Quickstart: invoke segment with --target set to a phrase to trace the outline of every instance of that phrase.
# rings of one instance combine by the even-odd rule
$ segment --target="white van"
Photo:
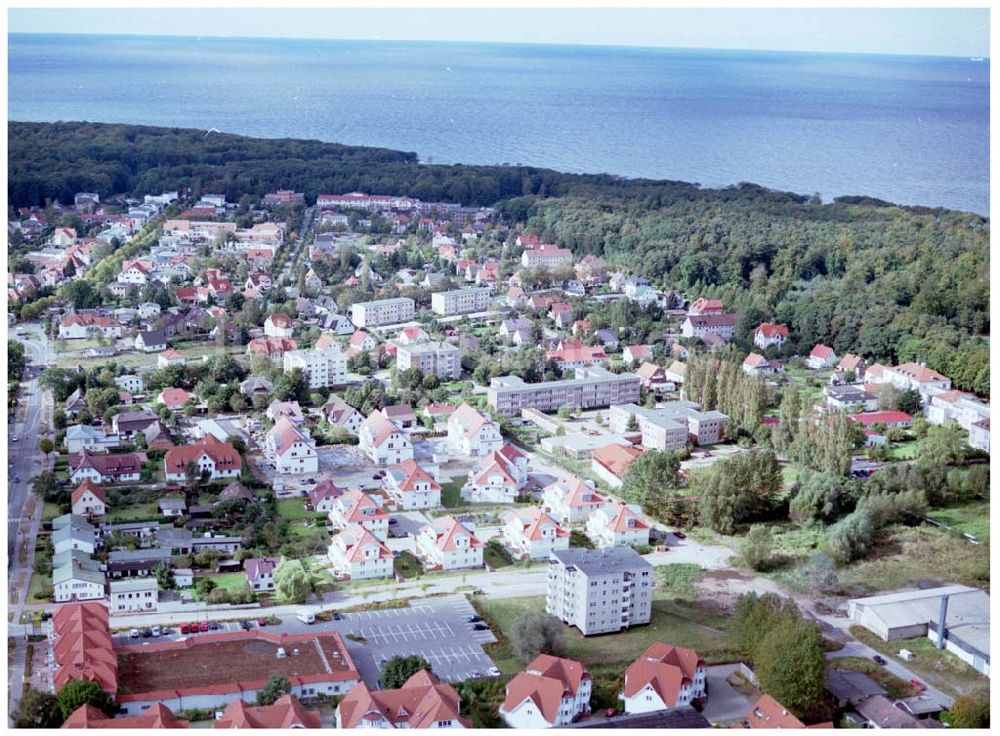
[[[305,610],[301,610],[296,614],[296,618],[301,622],[305,624],[312,624],[316,621],[315,615],[311,611]]]

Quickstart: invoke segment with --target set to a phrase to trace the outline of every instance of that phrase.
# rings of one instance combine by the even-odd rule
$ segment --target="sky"
[[[14,33],[148,34],[157,35],[491,42],[605,45],[989,57],[989,15],[987,9],[760,9],[549,9],[330,9],[78,9],[66,7],[55,9],[10,9],[9,28]]]

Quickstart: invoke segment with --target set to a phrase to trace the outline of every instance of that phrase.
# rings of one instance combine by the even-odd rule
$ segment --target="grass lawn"
[[[43,506],[43,510],[42,521],[50,521],[62,514],[61,505],[51,502],[45,502]]]
[[[830,667],[834,669],[859,671],[867,675],[880,686],[887,691],[888,697],[895,700],[919,694],[914,686],[907,681],[897,677],[873,661],[857,657],[843,657],[830,660]]]
[[[931,518],[961,532],[971,534],[983,543],[988,543],[990,538],[990,508],[989,501],[977,501],[953,507],[931,509],[927,515]]]
[[[416,577],[423,572],[423,567],[420,561],[411,553],[407,551],[403,551],[399,556],[394,559],[394,570],[407,579],[411,579]]]
[[[906,667],[924,679],[930,684],[954,696],[968,693],[970,694],[989,687],[989,680],[981,675],[958,657],[947,651],[939,651],[928,637],[923,637],[885,642],[862,627],[855,625],[850,628],[851,634],[860,641],[883,654],[895,657],[901,649],[907,649],[915,654],[914,659],[905,663]]]
[[[221,573],[208,576],[215,583],[216,587],[225,589],[230,593],[237,593],[241,591],[245,588],[247,581],[246,576],[244,572],[234,572],[232,573]]]
[[[32,573],[28,593],[27,603],[38,603],[51,602],[52,598],[41,598],[39,595],[43,588],[48,587],[51,589],[51,574],[40,575],[36,573]]]
[[[460,494],[461,488],[464,483],[462,480],[453,480],[440,484],[442,485],[441,494],[441,504],[446,508],[452,508],[457,507],[463,504]]]
[[[894,460],[911,460],[916,458],[917,450],[917,441],[908,441],[896,444],[890,449],[890,457]]]
[[[110,521],[114,522],[121,521],[128,521],[154,519],[160,516],[158,501],[151,501],[146,503],[139,503],[111,509],[108,515]]]
[[[276,508],[279,515],[285,519],[294,520],[304,520],[321,519],[326,518],[324,514],[306,510],[302,498],[289,498],[276,501]]]
[[[488,545],[484,549],[484,561],[490,566],[495,569],[506,567],[512,564],[499,554],[495,549]]]
[[[694,649],[709,663],[733,660],[726,620],[722,615],[699,606],[692,601],[675,598],[658,597],[663,593],[658,589],[654,596],[651,623],[618,633],[584,638],[575,628],[565,627],[566,656],[582,661],[590,667],[623,667],[630,663],[654,642],[666,642]],[[545,599],[541,596],[516,599],[471,599],[493,625],[495,634],[502,633],[497,644],[488,645],[489,653],[503,673],[519,672],[524,666],[516,657],[508,640],[508,636],[518,616],[526,610],[544,611]]]
[[[932,582],[942,584],[964,584],[989,590],[990,577],[989,564],[989,546],[975,545],[942,529],[925,525],[918,527],[893,526],[878,533],[876,543],[868,558],[857,562],[841,572],[842,583],[855,586],[862,593],[873,593],[914,585],[919,582]]]
[[[310,526],[306,526],[308,520],[297,520],[290,523],[288,527],[289,533],[297,537],[310,537],[316,535],[317,533],[327,540],[329,539],[329,534],[326,529],[322,524],[317,524]]]

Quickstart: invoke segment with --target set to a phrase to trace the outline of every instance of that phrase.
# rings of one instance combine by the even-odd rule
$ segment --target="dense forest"
[[[940,209],[898,206],[861,196],[843,197],[824,205],[819,198],[769,190],[749,183],[715,190],[684,182],[633,180],[606,175],[579,175],[521,166],[424,165],[411,153],[290,139],[267,140],[198,130],[87,123],[13,123],[9,124],[9,206],[42,205],[53,198],[69,203],[77,190],[138,195],[189,186],[198,191],[224,192],[231,201],[285,187],[305,192],[309,202],[318,194],[361,191],[475,205],[498,205],[506,218],[580,254],[600,254],[613,265],[648,277],[660,287],[721,298],[741,316],[737,341],[744,346],[754,326],[764,320],[787,322],[793,330],[790,349],[806,352],[817,342],[829,343],[839,355],[849,351],[883,362],[921,361],[953,378],[956,387],[989,395],[989,219],[977,215]]]

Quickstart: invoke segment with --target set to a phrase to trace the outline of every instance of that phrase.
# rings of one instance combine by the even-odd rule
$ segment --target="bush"
[[[425,659],[417,655],[396,655],[389,659],[385,664],[381,672],[379,682],[380,687],[384,689],[399,689],[411,676],[422,670],[432,671],[430,663]]]
[[[540,654],[549,654],[561,657],[565,649],[563,625],[558,619],[548,614],[536,611],[525,611],[515,620],[510,635],[512,646],[515,653],[524,663],[528,663]]]

